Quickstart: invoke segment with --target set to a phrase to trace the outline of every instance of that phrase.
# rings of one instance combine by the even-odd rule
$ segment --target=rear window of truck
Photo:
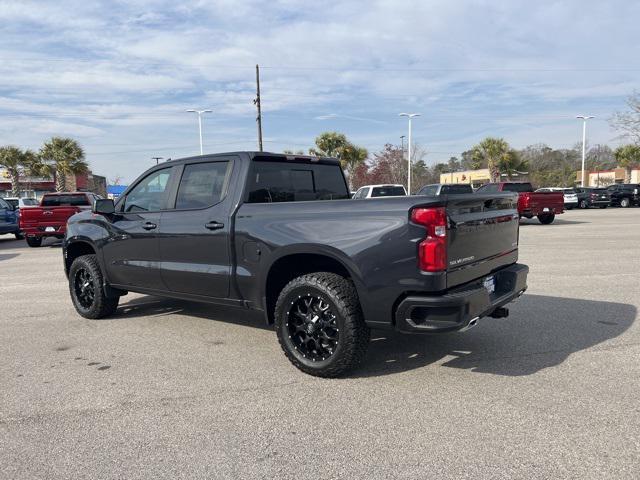
[[[288,162],[254,161],[247,182],[247,203],[267,203],[324,200],[349,199],[350,195],[340,166],[336,164],[321,164],[298,162]]]
[[[503,191],[514,192],[532,192],[533,188],[531,184],[529,183],[512,183],[510,184],[504,184],[503,189]]]
[[[89,205],[89,201],[87,196],[83,194],[71,194],[69,195],[45,195],[42,200],[42,206],[48,207],[65,206],[85,206]]]
[[[441,189],[441,194],[464,194],[473,193],[472,187],[467,184],[461,184],[457,185],[443,185]]]
[[[371,197],[377,197],[398,196],[405,196],[406,194],[404,188],[400,186],[387,186],[383,187],[374,187],[371,194]]]

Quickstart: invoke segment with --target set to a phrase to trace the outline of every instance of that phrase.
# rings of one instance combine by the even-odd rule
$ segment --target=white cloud
[[[289,0],[271,2],[230,0],[177,2],[144,0],[109,2],[62,1],[54,3],[15,1],[0,2],[0,119],[0,138],[5,142],[37,147],[52,131],[76,136],[95,154],[94,168],[107,174],[135,175],[140,151],[189,152],[193,134],[193,120],[183,112],[185,108],[212,107],[206,134],[211,148],[253,148],[255,134],[254,65],[261,63],[264,125],[275,148],[307,146],[322,129],[339,129],[374,151],[387,142],[396,142],[407,126],[396,115],[408,107],[424,113],[414,130],[416,138],[433,151],[462,151],[486,133],[500,134],[516,145],[541,142],[566,146],[575,142],[573,113],[585,112],[599,115],[591,130],[595,140],[606,143],[614,137],[603,118],[623,105],[623,99],[639,84],[640,65],[635,65],[639,41],[635,22],[640,16],[640,4],[625,1],[505,2],[468,1],[398,2],[349,2],[333,0],[317,3]],[[116,152],[117,161],[108,157],[108,151]]]

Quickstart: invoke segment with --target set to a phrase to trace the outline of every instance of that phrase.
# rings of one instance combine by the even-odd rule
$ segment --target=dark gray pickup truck
[[[263,311],[267,322],[275,325],[281,348],[296,367],[312,375],[334,377],[349,371],[362,360],[369,342],[369,328],[392,329],[408,333],[436,333],[467,329],[484,316],[503,317],[509,314],[504,306],[525,292],[528,267],[517,263],[519,226],[516,193],[395,197],[360,202],[351,200],[344,175],[336,159],[261,153],[240,152],[195,157],[167,162],[147,170],[116,202],[98,199],[91,210],[70,218],[62,251],[72,300],[78,313],[87,318],[101,318],[115,313],[120,297],[130,291]]]

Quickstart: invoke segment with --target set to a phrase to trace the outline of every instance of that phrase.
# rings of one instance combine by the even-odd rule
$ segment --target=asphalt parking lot
[[[0,479],[76,478],[173,478],[637,478],[640,461],[640,350],[640,208],[566,212],[548,227],[526,220],[521,226],[521,261],[530,266],[529,291],[512,307],[510,319],[484,319],[470,332],[423,338],[375,331],[365,364],[348,379],[326,380],[303,375],[286,360],[271,329],[264,327],[260,315],[132,294],[123,298],[117,317],[92,322],[77,316],[70,302],[58,243],[34,250],[5,234],[0,242]]]

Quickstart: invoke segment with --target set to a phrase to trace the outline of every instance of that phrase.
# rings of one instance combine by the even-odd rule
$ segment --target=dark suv
[[[578,208],[585,209],[592,207],[606,208],[610,205],[611,199],[609,192],[606,188],[596,188],[578,187],[574,189],[578,198]]]
[[[619,206],[625,208],[633,205],[637,206],[640,205],[640,184],[614,184],[606,188],[611,197],[611,205]]]

